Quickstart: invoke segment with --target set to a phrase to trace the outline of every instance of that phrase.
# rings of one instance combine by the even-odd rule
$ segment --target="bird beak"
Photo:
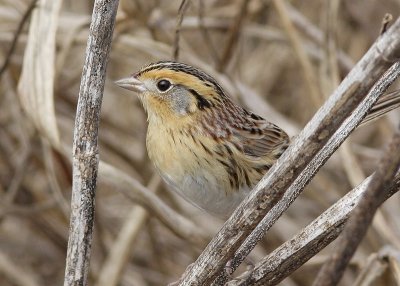
[[[144,83],[133,76],[131,76],[126,78],[125,78],[115,81],[115,84],[123,88],[140,93],[146,90]]]

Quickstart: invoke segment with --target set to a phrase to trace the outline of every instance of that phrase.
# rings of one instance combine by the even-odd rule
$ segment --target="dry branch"
[[[238,41],[239,35],[242,28],[242,24],[245,18],[248,8],[249,0],[242,0],[240,4],[239,9],[235,18],[232,26],[228,33],[228,37],[226,45],[224,48],[220,61],[218,62],[217,71],[221,72],[225,71],[227,66],[228,65]]]
[[[182,0],[182,1],[178,10],[178,14],[177,21],[175,29],[175,34],[173,50],[173,58],[176,62],[179,58],[179,48],[180,32],[182,23],[185,13],[189,6],[189,1],[187,0]]]
[[[260,261],[251,272],[247,273],[246,277],[228,285],[236,286],[252,285],[275,285],[293,272],[335,239],[341,232],[352,211],[365,193],[371,180],[371,176],[366,179],[358,186],[347,194],[297,234]],[[400,186],[400,175],[399,173],[391,185],[387,188],[388,192],[386,199],[398,191]]]
[[[24,25],[29,18],[38,1],[39,0],[32,0],[22,18],[18,26],[13,39],[6,56],[5,59],[4,63],[1,65],[0,70],[0,78],[4,72],[7,68],[13,54],[15,50],[18,39],[21,34]]]
[[[374,86],[362,102],[345,121],[316,156],[312,159],[310,163],[288,189],[282,198],[272,209],[259,224],[238,250],[230,263],[230,269],[235,270],[258,242],[272,226],[276,221],[291,204],[300,193],[312,176],[344,141],[363,119],[376,101],[400,74],[400,63],[398,62],[392,66]],[[222,281],[227,281],[227,275],[223,271],[215,284],[220,285]]]
[[[313,285],[318,286],[334,286],[339,282],[350,260],[365,234],[368,228],[371,223],[377,209],[384,201],[390,190],[389,187],[400,165],[400,124],[398,129],[385,152],[380,162],[376,171],[372,176],[367,188],[364,194],[346,225],[335,250],[328,261],[322,267]]]
[[[296,55],[303,73],[304,79],[306,81],[307,85],[313,105],[317,108],[321,105],[323,97],[322,96],[318,84],[311,62],[304,49],[302,45],[298,35],[291,21],[287,11],[285,3],[287,1],[274,0],[273,3],[278,13],[285,30],[291,43],[293,47],[294,52]]]
[[[386,33],[380,37],[353,69],[307,125],[286,151],[224,225],[221,231],[217,234],[190,269],[184,272],[180,285],[206,285],[210,284],[246,238],[257,225],[274,206],[298,177],[305,169],[337,130],[345,120],[360,103],[373,85],[391,65],[400,58],[400,22],[399,18]],[[298,187],[303,188],[313,176],[314,172],[308,174],[307,178]]]
[[[87,285],[87,281],[91,248],[94,217],[95,195],[99,157],[98,152],[98,130],[101,106],[105,80],[107,62],[110,49],[115,20],[119,0],[95,0],[87,45],[85,64],[83,69],[76,116],[73,147],[73,183],[71,205],[70,229],[64,285]]]

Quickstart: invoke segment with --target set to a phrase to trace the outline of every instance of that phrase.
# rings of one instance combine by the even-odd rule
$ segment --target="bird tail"
[[[362,124],[364,124],[372,121],[399,107],[400,107],[400,90],[398,90],[382,95],[371,109],[367,116],[365,117],[361,123]]]

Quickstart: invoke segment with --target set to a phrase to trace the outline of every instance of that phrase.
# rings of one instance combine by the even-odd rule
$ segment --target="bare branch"
[[[323,98],[319,88],[313,68],[309,58],[306,53],[303,47],[296,31],[291,21],[286,8],[285,1],[274,0],[273,3],[280,17],[283,26],[293,47],[294,52],[296,55],[303,73],[310,95],[313,104],[316,108],[320,106]]]
[[[301,30],[311,39],[316,43],[321,46],[324,44],[324,40],[325,36],[323,32],[320,30],[298,11],[290,3],[286,3],[286,7],[288,10],[291,20],[296,27]],[[338,64],[340,65],[341,69],[347,72],[352,68],[354,64],[352,59],[342,50],[339,49],[337,57],[338,57]]]
[[[86,57],[82,75],[74,132],[73,155],[73,183],[71,205],[70,232],[69,236],[64,285],[87,285],[87,280],[91,250],[93,223],[94,219],[95,193],[99,158],[98,153],[98,130],[101,106],[105,80],[107,62],[110,49],[118,4],[119,0],[95,0],[87,45]]]
[[[238,281],[232,285],[242,286],[247,285],[276,285],[293,272],[330,243],[340,234],[350,214],[366,191],[372,176],[366,179],[358,186],[347,194],[327,210],[291,239],[286,242],[260,261],[246,278]],[[400,184],[400,173],[395,180],[388,188],[389,193],[385,200],[395,193],[399,190]]]
[[[211,37],[205,24],[204,17],[204,11],[205,7],[204,2],[203,0],[199,0],[198,15],[198,23],[200,31],[204,40],[204,42],[207,46],[209,51],[209,53],[213,60],[217,66],[220,60],[219,57],[217,50],[213,44]]]
[[[19,37],[26,22],[31,14],[31,13],[36,6],[36,4],[38,0],[32,0],[22,18],[18,26],[11,44],[6,56],[4,62],[0,68],[0,78],[8,66],[9,63],[11,59],[13,53],[16,47],[17,42]]]
[[[385,90],[400,74],[400,63],[395,63],[375,85],[362,102],[354,111],[350,117],[346,119],[342,126],[338,129],[332,137],[316,156],[312,159],[310,163],[288,189],[280,201],[276,204],[245,241],[239,249],[230,263],[230,267],[233,271],[238,267],[245,257],[249,254],[256,244],[272,226],[275,222],[290,205],[300,193],[305,186],[312,175],[316,173],[318,169],[351,133],[363,119],[373,104]],[[219,281],[226,281],[228,276],[224,273],[220,273]]]
[[[179,46],[180,32],[182,23],[184,16],[184,15],[189,5],[189,1],[187,0],[182,0],[178,12],[178,16],[176,25],[175,30],[175,36],[173,50],[173,58],[174,60],[178,60],[179,58]]]
[[[358,204],[344,229],[343,233],[334,252],[326,263],[322,267],[313,285],[318,286],[322,286],[337,285],[343,275],[349,261],[353,255],[365,234],[368,228],[371,223],[377,209],[383,202],[388,192],[388,187],[391,183],[400,165],[400,124],[398,129],[381,159],[377,169],[370,181],[364,195]]]
[[[308,167],[312,169],[313,159],[354,109],[361,102],[377,79],[381,77],[391,64],[400,58],[400,20],[398,19],[388,31],[380,37],[353,69],[327,101],[319,110],[313,118],[280,158],[228,220],[200,256],[192,267],[184,273],[180,285],[207,285],[213,281],[233,254],[250,233],[280,199],[288,188],[296,181],[297,189],[302,190],[325,160],[310,173],[301,180],[297,180],[299,175]],[[333,149],[328,157],[335,151]]]
[[[218,62],[217,71],[222,72],[225,70],[232,56],[234,49],[235,48],[238,41],[239,33],[247,11],[249,0],[242,0],[238,13],[234,20],[234,22],[229,32],[227,43],[223,51],[220,61]]]

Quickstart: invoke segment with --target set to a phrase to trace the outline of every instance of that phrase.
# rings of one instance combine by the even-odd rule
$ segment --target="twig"
[[[204,22],[204,0],[199,0],[198,17],[199,24],[199,28],[205,43],[207,46],[215,65],[219,65],[220,61],[218,53],[216,49],[213,44],[212,40],[210,36],[207,28]]]
[[[260,261],[250,273],[247,273],[248,277],[231,284],[236,286],[253,285],[276,285],[306,262],[309,259],[334,240],[339,235],[343,228],[344,223],[346,222],[355,206],[365,192],[372,177],[368,177],[358,186],[347,194],[292,238],[280,246],[267,256]],[[400,173],[389,188],[390,192],[387,198],[397,192],[400,186]]]
[[[290,205],[300,193],[312,175],[316,173],[318,169],[351,133],[366,115],[373,104],[385,90],[400,74],[400,63],[394,64],[376,84],[363,101],[345,121],[321,150],[311,161],[304,170],[287,190],[283,197],[264,218],[242,245],[235,255],[230,264],[230,269],[235,270],[254,247],[256,244],[264,235],[281,215]],[[227,274],[221,273],[218,279],[220,281],[227,281]]]
[[[233,24],[229,32],[227,43],[222,54],[220,62],[218,63],[217,70],[218,72],[222,72],[225,70],[228,63],[232,56],[235,47],[236,47],[239,36],[239,33],[243,22],[247,12],[247,8],[248,6],[249,0],[242,0],[238,13],[234,20]]]
[[[311,99],[315,107],[319,107],[322,103],[322,97],[320,93],[318,85],[313,69],[312,65],[305,51],[304,50],[297,33],[289,17],[284,1],[278,0],[274,0],[273,3],[280,17],[281,21],[293,47],[294,52],[297,56],[298,60],[303,71],[304,78],[307,84]]]
[[[387,190],[393,179],[400,165],[400,124],[399,127],[381,159],[377,169],[372,178],[364,195],[358,204],[344,229],[343,233],[335,249],[334,253],[321,269],[313,285],[316,286],[322,286],[337,285],[341,278],[346,268],[349,261],[353,255],[365,234],[368,228],[371,223],[377,209],[383,202],[388,192]]]
[[[385,33],[389,25],[392,21],[393,20],[393,16],[391,14],[387,13],[386,13],[382,21],[382,24],[380,32],[381,35]]]
[[[16,161],[16,165],[15,169],[14,174],[8,187],[6,194],[1,200],[5,203],[11,203],[13,202],[15,197],[26,174],[26,168],[28,167],[29,157],[31,156],[32,150],[32,146],[28,145],[27,146],[23,146],[20,151],[20,155]]]
[[[340,4],[340,0],[334,0],[325,2],[327,13],[322,15],[326,20],[325,40],[324,42],[323,49],[325,57],[322,58],[320,67],[321,71],[321,77],[320,77],[322,89],[324,96],[328,96],[340,83],[340,74],[338,64],[338,52],[336,40],[336,30],[338,26],[338,13]],[[356,186],[365,179],[365,175],[358,161],[351,148],[351,140],[346,140],[342,145],[339,151],[341,158],[341,162],[346,173],[348,179],[352,187]]]
[[[324,34],[319,28],[314,25],[305,17],[298,11],[290,3],[286,2],[286,7],[288,11],[290,18],[294,25],[316,43],[322,46],[324,41]],[[347,73],[352,68],[354,64],[352,59],[342,50],[338,50],[338,62],[341,68]]]
[[[74,132],[73,153],[73,180],[71,204],[70,230],[64,282],[64,286],[77,285],[87,285],[87,280],[91,250],[94,215],[94,202],[99,158],[98,153],[98,129],[107,62],[110,49],[118,4],[119,0],[95,0],[87,45],[86,57],[82,75]]]
[[[342,82],[336,90],[280,158],[236,210],[209,244],[191,268],[184,273],[180,285],[189,285],[194,282],[198,285],[207,285],[213,281],[240,245],[284,194],[287,190],[310,163],[354,109],[362,100],[375,82],[393,62],[400,58],[400,20],[397,20],[389,30],[382,36],[376,42]],[[313,176],[315,172],[307,174],[301,184],[296,184],[300,191]],[[332,154],[334,149],[328,156]]]
[[[27,20],[28,20],[31,13],[36,6],[36,4],[38,0],[33,0],[29,5],[20,22],[15,33],[10,47],[5,58],[5,60],[3,64],[0,69],[0,78],[8,66],[15,48],[18,41],[18,39]]]
[[[178,16],[175,31],[175,36],[173,50],[173,58],[175,61],[179,59],[179,46],[180,32],[181,26],[184,16],[185,13],[189,5],[188,6],[189,2],[188,0],[182,0],[178,12]]]

